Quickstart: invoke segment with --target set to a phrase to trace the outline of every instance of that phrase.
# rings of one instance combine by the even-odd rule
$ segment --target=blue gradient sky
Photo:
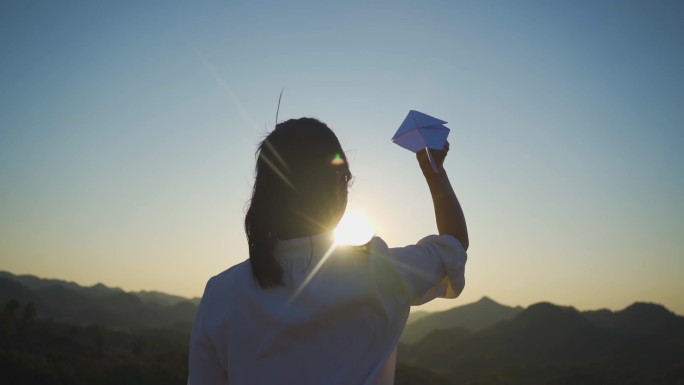
[[[207,278],[248,257],[241,221],[251,186],[255,145],[273,123],[279,91],[285,89],[280,119],[312,115],[328,123],[339,135],[356,178],[349,206],[364,211],[390,245],[404,245],[436,231],[428,193],[412,155],[388,141],[410,108],[450,121],[452,150],[445,164],[466,212],[472,238],[464,302],[488,295],[503,303],[525,305],[544,300],[585,308],[621,308],[636,300],[655,301],[684,314],[684,155],[684,48],[684,3],[676,1],[595,1],[347,2],[343,3],[311,2],[41,2],[3,1],[0,12],[0,269],[71,280],[88,285],[100,282],[130,290],[157,290],[189,296],[200,296]],[[433,310],[453,306],[460,302],[439,301],[425,306]]]

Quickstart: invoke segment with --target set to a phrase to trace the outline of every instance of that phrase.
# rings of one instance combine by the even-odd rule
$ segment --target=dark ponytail
[[[280,123],[260,144],[256,153],[255,181],[249,206],[245,218],[245,230],[248,242],[250,261],[254,277],[263,289],[283,285],[283,269],[273,255],[274,245],[292,226],[301,221],[316,218],[324,222],[327,217],[341,216],[346,206],[347,190],[351,177],[346,158],[337,138],[332,131],[323,123],[313,118],[301,118]]]
[[[266,189],[262,187],[258,188],[255,182],[252,198],[245,219],[245,229],[248,241],[250,261],[254,275],[261,286],[265,288],[283,284],[282,277],[282,268],[271,254],[276,241],[272,216],[274,200],[269,198]]]

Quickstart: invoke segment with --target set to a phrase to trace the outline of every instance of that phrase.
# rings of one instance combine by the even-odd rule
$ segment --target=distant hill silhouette
[[[684,319],[658,304],[635,303],[620,311],[600,310],[581,312],[572,307],[565,307],[543,302],[525,308],[504,306],[484,296],[480,301],[437,313],[416,312],[412,315],[399,347],[395,384],[557,384],[684,384]],[[0,369],[12,383],[40,384],[65,383],[134,383],[124,379],[138,378],[137,383],[182,383],[187,372],[187,343],[191,323],[197,308],[196,301],[157,292],[129,292],[99,284],[89,287],[83,287],[71,282],[0,272],[0,302],[5,308],[0,314]],[[29,302],[35,306],[37,317],[31,316]],[[13,309],[10,300],[16,300],[20,306]],[[108,382],[102,378],[118,378]]]
[[[409,316],[407,322],[407,324],[409,324],[430,315],[431,313],[427,311],[418,311],[414,312],[412,311]]]
[[[419,318],[407,325],[402,336],[401,341],[405,343],[414,343],[419,341],[433,331],[443,329],[448,329],[456,327],[461,327],[471,331],[477,331],[488,327],[500,321],[510,319],[523,310],[523,307],[509,307],[498,303],[487,297],[484,297],[477,302],[453,308],[449,310],[440,312],[430,313]]]
[[[31,275],[17,275],[4,271],[0,271],[0,278],[5,278],[19,283],[31,289],[40,289],[45,287],[56,286],[65,287],[80,291],[93,298],[98,298],[118,293],[125,293],[122,289],[117,287],[113,288],[100,283],[94,285],[89,287],[85,287],[72,282],[62,280],[41,278]],[[164,293],[156,291],[140,291],[136,292],[127,292],[138,297],[145,303],[150,303],[155,302],[160,305],[172,305],[180,302],[189,301],[196,304],[199,303],[200,298],[188,298]]]
[[[571,307],[563,307],[547,303],[538,303],[522,311],[513,318],[479,331],[469,331],[460,327],[434,331],[416,344],[400,346],[399,359],[403,364],[429,370],[442,377],[451,379],[453,384],[505,383],[528,384],[548,383],[553,384],[629,384],[684,383],[684,318],[673,314],[660,305],[637,303],[619,312],[602,311],[580,312]]]
[[[165,306],[174,305],[181,302],[188,302],[188,301],[197,305],[199,304],[200,298],[195,298],[189,299],[184,297],[173,295],[168,294],[156,291],[137,291],[139,292],[132,292],[138,297],[145,303],[155,303],[159,305]]]
[[[680,337],[684,337],[681,333],[684,331],[684,317],[677,316],[662,305],[650,303],[637,302],[633,304],[621,311],[614,313],[606,309],[595,311],[591,311],[583,312],[584,316],[596,324],[606,328],[626,332],[645,334],[651,333],[656,334],[666,333]]]
[[[97,324],[113,328],[137,329],[142,328],[164,328],[187,329],[192,323],[199,299],[190,299],[158,292],[126,292],[119,288],[111,288],[99,283],[90,287],[84,287],[72,282],[50,279],[44,279],[29,275],[16,276],[8,272],[0,272],[0,305],[14,299],[21,303],[34,303],[39,317],[80,325]]]

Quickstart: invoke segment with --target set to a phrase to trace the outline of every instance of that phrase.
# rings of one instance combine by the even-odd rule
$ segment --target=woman
[[[331,234],[345,211],[351,175],[346,157],[335,134],[322,122],[308,117],[279,123],[258,147],[255,182],[245,224],[249,247],[249,260],[234,266],[209,280],[197,313],[190,342],[189,384],[393,384],[396,359],[396,347],[408,316],[410,306],[424,303],[437,297],[455,298],[463,289],[468,236],[464,216],[442,165],[448,149],[430,152],[438,164],[438,174],[433,171],[425,151],[418,153],[417,158],[432,195],[439,235],[431,235],[410,246],[390,249],[380,238],[373,238],[365,247],[335,247]]]

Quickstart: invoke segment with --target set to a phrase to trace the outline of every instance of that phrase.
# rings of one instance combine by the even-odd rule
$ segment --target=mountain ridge
[[[43,279],[29,275],[18,276],[3,270],[0,274],[0,304],[4,306],[9,301],[14,300],[24,304],[33,303],[38,317],[80,325],[99,324],[110,328],[121,329],[157,328],[168,329],[188,329],[193,321],[199,299],[189,299],[158,292],[126,292],[119,288],[111,288],[101,283],[88,287],[81,286],[76,283],[52,279]]]
[[[14,274],[10,272],[0,270],[0,278],[6,278],[18,282],[31,289],[37,289],[49,286],[57,286],[68,287],[76,290],[91,289],[93,294],[99,293],[103,294],[124,293],[128,293],[136,295],[144,302],[158,301],[160,304],[165,305],[183,301],[189,301],[198,304],[200,299],[199,297],[185,297],[178,295],[166,293],[154,290],[126,291],[118,287],[108,286],[100,282],[90,286],[81,285],[75,282],[52,278],[41,278],[37,276],[29,274]]]
[[[407,325],[402,336],[401,341],[405,343],[414,343],[425,337],[433,330],[446,329],[453,327],[462,327],[471,331],[476,331],[490,326],[503,320],[510,319],[523,309],[519,306],[513,307],[502,305],[484,295],[479,301],[455,307],[444,311],[431,313],[423,316]]]
[[[511,383],[510,378],[517,384],[553,383],[558,384],[609,384],[626,383],[643,384],[666,383],[682,383],[684,376],[684,318],[657,304],[635,303],[621,310],[613,312],[605,310],[583,312],[569,306],[559,306],[544,301],[529,306],[514,317],[478,331],[469,331],[459,327],[435,330],[415,344],[400,344],[398,357],[400,365],[422,368],[459,384]]]
[[[581,311],[571,306],[561,306],[546,302],[535,303],[526,308],[502,305],[487,296],[478,301],[435,313],[420,313],[406,326],[405,334],[417,325],[424,328],[414,342],[407,343],[404,335],[398,347],[397,384],[493,384],[504,383],[527,384],[669,384],[684,383],[684,319],[660,304],[636,302],[618,311],[604,309]],[[33,358],[39,362],[52,354],[84,354],[78,360],[93,360],[99,354],[117,354],[130,350],[131,362],[139,361],[148,349],[156,349],[156,354],[168,354],[161,351],[172,336],[178,341],[173,354],[185,363],[188,336],[197,305],[189,300],[154,292],[127,292],[100,284],[84,287],[69,282],[32,277],[24,278],[33,288],[26,286],[9,273],[0,274],[0,301],[4,306],[0,337],[16,339],[15,347],[25,353],[26,344],[34,344]],[[22,361],[14,361],[10,367],[33,371],[34,367]],[[29,302],[34,305],[38,318],[30,322]],[[91,353],[74,351],[73,346],[91,346]],[[46,331],[55,338],[44,347]],[[0,355],[15,357],[11,350],[0,350]],[[10,303],[12,299],[18,301],[24,310]],[[159,335],[166,335],[162,341],[155,342]],[[16,316],[8,317],[14,307]],[[67,340],[73,344],[60,345]]]

